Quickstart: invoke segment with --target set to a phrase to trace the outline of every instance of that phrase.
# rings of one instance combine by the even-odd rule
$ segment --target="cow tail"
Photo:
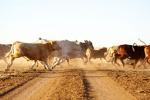
[[[138,39],[139,41],[146,45],[147,45],[145,42],[140,39]]]

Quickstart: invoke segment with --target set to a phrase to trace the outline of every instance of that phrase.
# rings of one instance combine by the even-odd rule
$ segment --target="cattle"
[[[134,62],[133,67],[134,69],[136,65],[139,60],[143,60],[145,57],[144,48],[146,47],[142,46],[137,46],[125,44],[123,45],[119,45],[116,53],[115,54],[114,59],[114,63],[118,63],[115,61],[118,59],[120,59],[121,62],[124,67],[124,63],[125,64],[123,60],[127,58],[128,59],[135,60],[135,64]]]
[[[115,55],[117,52],[118,46],[112,46],[108,48],[107,47],[107,52],[105,54],[105,59],[107,62],[111,62],[113,65],[114,61]]]
[[[150,61],[150,45],[144,45],[144,50],[145,56],[143,64],[145,68],[145,64],[147,63],[150,64],[149,59]]]
[[[6,72],[7,71],[8,71],[12,65],[14,60],[16,59],[14,58],[24,57],[28,58],[28,59],[36,61],[34,62],[39,61],[44,65],[45,69],[51,70],[51,69],[48,64],[48,59],[51,55],[52,51],[54,51],[60,49],[60,48],[56,43],[55,41],[54,41],[50,43],[44,43],[46,44],[38,43],[25,43],[17,41],[13,43],[11,47],[11,49],[8,54],[7,57],[9,57],[10,61],[7,66]],[[30,68],[33,68],[34,64],[33,66]]]
[[[87,48],[93,48],[93,45],[91,41],[84,40],[86,41],[82,42],[75,41],[63,40],[59,40],[61,41],[56,41],[57,45],[62,49],[53,52],[52,57],[53,55],[53,61],[52,66],[55,67],[55,66],[60,64],[61,63],[65,61],[67,61],[68,65],[70,61],[70,59],[78,58],[81,58],[85,64],[87,62],[87,58],[85,53]],[[51,40],[42,39],[39,41],[43,41],[43,43]]]
[[[149,65],[150,63],[149,61],[150,57],[150,45],[148,45],[143,41],[141,39],[137,39],[145,45],[143,45],[144,47],[145,58],[143,64],[145,66],[146,61]]]
[[[95,58],[101,58],[99,59],[104,58],[105,60],[105,53],[107,52],[107,48],[106,47],[102,47],[104,48],[101,48],[98,50],[88,48],[86,51],[86,55],[88,59],[88,62],[90,62],[91,58],[97,59]]]
[[[83,42],[79,42],[79,44],[81,48],[83,53],[86,53],[87,49],[92,49],[93,51],[94,47],[91,41],[86,40]]]
[[[81,58],[84,62],[85,63],[87,62],[87,58],[85,52],[88,47],[91,48],[89,47],[93,48],[92,42],[90,41],[80,42],[78,45],[76,42],[65,40],[61,40],[63,41],[57,41],[58,45],[62,48],[61,49],[60,51],[56,51],[54,54],[55,54],[54,56],[59,58],[61,59],[57,59],[62,62],[65,60],[67,60],[67,61],[69,65],[69,60],[72,59],[77,58]],[[61,62],[57,62],[57,60],[55,65],[56,65]]]
[[[0,44],[0,59],[1,59],[7,64],[8,63],[5,56],[10,50],[11,46],[11,44]]]

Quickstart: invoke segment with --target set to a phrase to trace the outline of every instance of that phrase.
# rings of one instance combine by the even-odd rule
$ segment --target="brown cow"
[[[144,49],[145,57],[143,65],[145,66],[146,62],[150,64],[149,59],[150,61],[150,45],[143,46],[146,47]]]
[[[9,59],[10,57],[10,62],[7,66],[7,67],[6,71],[10,69],[11,65],[12,65],[14,60],[15,60],[15,58],[23,57],[27,57],[28,59],[33,60],[36,62],[36,61],[40,61],[44,66],[46,70],[47,69],[51,70],[49,66],[47,61],[53,50],[54,51],[60,49],[58,45],[57,45],[55,41],[54,41],[50,43],[40,44],[42,43],[28,43],[18,42],[19,41],[13,43],[10,51],[8,55]],[[33,68],[34,64],[33,66],[30,68]]]

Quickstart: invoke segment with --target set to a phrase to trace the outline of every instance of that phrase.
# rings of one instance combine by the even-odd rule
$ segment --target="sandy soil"
[[[92,62],[85,65],[79,60],[72,60],[69,66],[66,62],[57,67],[52,71],[44,71],[42,66],[38,67],[36,71],[29,72],[28,69],[32,62],[23,62],[23,64],[21,60],[17,60],[19,61],[11,68],[17,70],[18,73],[6,75],[8,77],[3,77],[1,78],[0,89],[1,94],[0,99],[5,100],[149,100],[150,94],[149,90],[150,90],[149,84],[150,82],[149,73],[148,69],[143,70],[141,69],[142,68],[133,70],[130,66],[125,68],[112,66],[113,65],[109,64],[103,63],[98,60]],[[14,86],[15,88],[11,90],[12,89],[4,89],[10,86]],[[13,85],[12,83],[18,83],[17,84],[19,85]],[[21,80],[17,82],[16,82],[15,79]],[[19,74],[23,76],[18,78]],[[6,91],[3,93],[2,89]],[[2,71],[4,70],[1,65]],[[1,76],[4,76],[3,72]],[[27,81],[23,81],[24,78]],[[11,83],[8,82],[11,81],[13,82]],[[13,78],[16,76],[16,79]],[[5,85],[5,84],[9,84],[10,85]]]

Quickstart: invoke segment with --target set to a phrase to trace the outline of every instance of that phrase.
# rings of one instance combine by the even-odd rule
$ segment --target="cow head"
[[[127,51],[126,53],[125,46],[123,45],[121,45],[118,47],[117,54],[121,56],[120,57],[128,56]]]
[[[87,52],[86,51],[88,48],[93,50],[94,48],[92,42],[90,41],[85,40],[84,42],[80,42],[79,44],[83,52]]]
[[[117,50],[118,46],[113,46],[109,48],[108,48],[104,55],[105,55],[106,60],[107,62],[111,62],[114,58],[117,52]]]
[[[53,50],[60,50],[62,48],[58,45],[57,41],[50,41],[50,43],[52,46]]]

